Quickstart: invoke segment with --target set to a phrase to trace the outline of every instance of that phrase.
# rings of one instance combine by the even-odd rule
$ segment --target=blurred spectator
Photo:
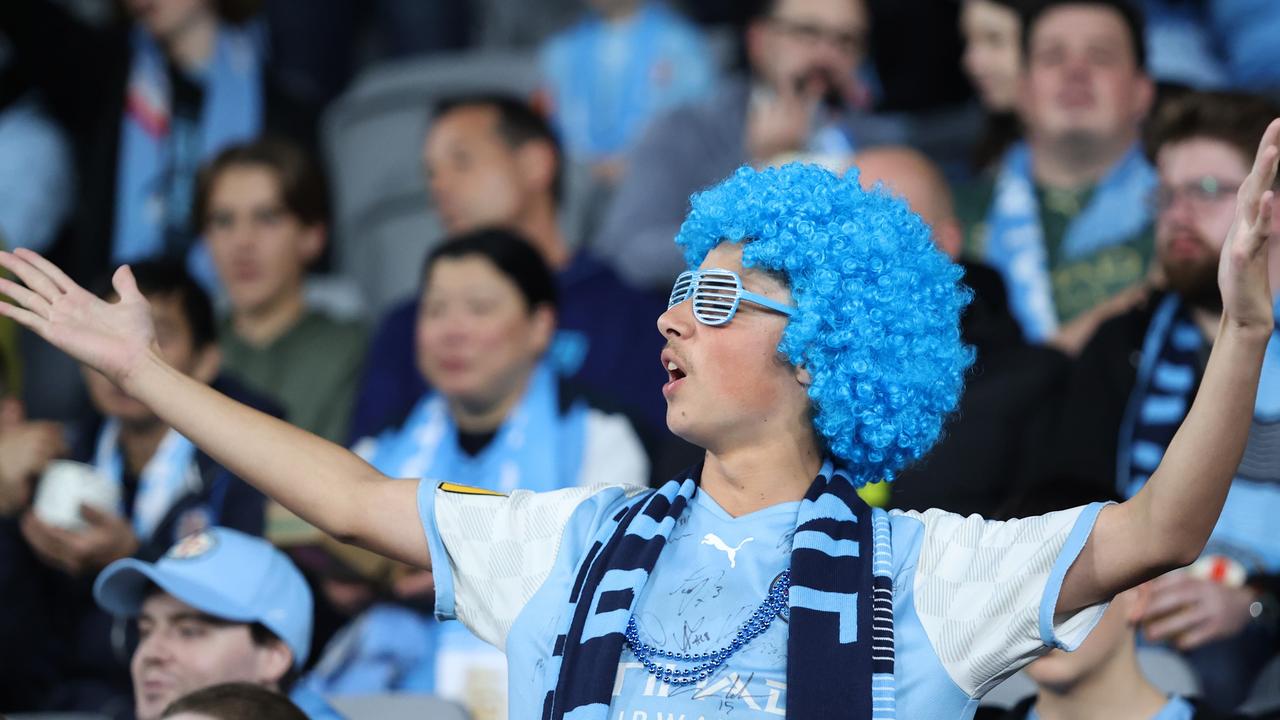
[[[1145,36],[1148,49],[1148,63],[1152,77],[1160,82],[1197,89],[1223,89],[1230,84],[1227,68],[1221,56],[1221,49],[1215,41],[1209,19],[1209,3],[1202,0],[1144,0],[1140,3],[1146,18]],[[1246,22],[1253,22],[1257,17],[1250,17]],[[1275,3],[1264,3],[1271,7]]]
[[[961,26],[965,41],[963,67],[975,88],[986,115],[983,133],[973,151],[973,166],[982,172],[993,166],[1020,135],[1019,122],[1016,114],[1022,61],[1021,44],[1021,10],[1024,0],[964,0],[961,18]]]
[[[447,232],[455,234],[489,226],[508,227],[528,239],[555,273],[559,303],[559,325],[547,360],[559,374],[638,413],[648,426],[665,428],[665,402],[659,390],[667,375],[658,358],[663,343],[654,323],[665,306],[664,297],[633,291],[589,251],[578,249],[562,234],[558,220],[564,163],[560,148],[547,122],[524,102],[507,96],[474,96],[446,101],[438,108],[423,149],[430,194]],[[351,424],[352,438],[374,434],[401,418],[426,389],[415,364],[413,343],[417,300],[408,300],[392,309],[382,320],[371,342]]]
[[[240,720],[246,718],[257,720],[307,720],[307,715],[286,697],[261,686],[243,682],[233,682],[210,686],[190,693],[171,703],[160,716],[161,720]]]
[[[433,391],[420,398],[401,426],[356,444],[355,450],[385,475],[407,478],[448,478],[451,483],[504,493],[516,490],[549,491],[589,483],[605,472],[620,483],[644,485],[649,477],[649,460],[628,418],[605,412],[559,381],[545,358],[556,328],[556,284],[549,269],[530,242],[506,230],[486,229],[454,237],[434,250],[425,264],[416,335],[418,366]],[[478,720],[506,717],[504,655],[481,641],[456,621],[438,624],[427,615],[376,607],[349,632],[339,636],[306,684],[319,693],[365,693],[396,690],[436,693],[465,704]],[[430,588],[430,573],[422,573],[422,592]],[[409,636],[426,642],[407,643]]]
[[[1280,91],[1280,54],[1273,40],[1280,31],[1280,5],[1265,0],[1146,0],[1142,4],[1148,19],[1147,35],[1152,75],[1161,82],[1198,89],[1232,89],[1270,94],[1274,98]]]
[[[714,60],[700,30],[658,0],[590,0],[594,12],[570,28],[551,38],[541,51],[541,64],[553,118],[569,158],[591,162],[596,176],[612,185],[624,171],[623,155],[653,116],[704,94],[711,88],[715,71]]]
[[[80,184],[72,244],[60,250],[80,277],[94,277],[114,263],[159,256],[188,260],[194,273],[205,283],[213,280],[212,266],[196,241],[191,206],[198,167],[227,145],[255,137],[265,129],[310,141],[314,134],[314,116],[279,89],[266,61],[260,24],[234,24],[248,18],[241,3],[230,0],[126,0],[131,22],[102,29],[79,24],[60,4],[49,0],[26,2],[0,4],[0,22],[51,108],[70,130],[76,144]]]
[[[1154,88],[1145,71],[1141,20],[1126,0],[1049,0],[1033,7],[1022,26],[1024,57],[1020,104],[1027,140],[1010,148],[999,163],[998,173],[961,189],[957,196],[958,213],[966,227],[967,252],[997,267],[1009,288],[1010,306],[1028,341],[1050,342],[1069,352],[1078,352],[1101,320],[1131,305],[1146,274],[1151,252],[1150,213],[1146,200],[1156,179],[1137,142],[1139,128],[1152,103]]]
[[[1186,0],[1194,4],[1204,3],[1213,30],[1216,47],[1220,48],[1225,58],[1230,85],[1236,89],[1270,93],[1274,97],[1280,90],[1280,48],[1274,40],[1280,33],[1280,4],[1267,0]]]
[[[21,246],[45,253],[62,229],[71,209],[75,191],[75,181],[70,147],[62,131],[48,116],[12,54],[4,34],[0,31],[0,247],[11,250]]]
[[[1217,284],[1218,257],[1234,215],[1236,189],[1249,172],[1262,133],[1277,111],[1267,103],[1250,97],[1220,93],[1192,93],[1168,103],[1154,119],[1149,147],[1159,169],[1155,252],[1169,289],[1104,324],[1081,355],[1069,387],[1053,453],[1045,457],[1056,483],[1102,486],[1130,498],[1142,488],[1186,414],[1221,319],[1221,301]],[[1228,709],[1241,701],[1273,647],[1273,629],[1251,622],[1250,607],[1260,594],[1245,583],[1251,575],[1280,571],[1280,542],[1271,525],[1280,514],[1280,459],[1275,418],[1280,415],[1280,336],[1269,344],[1257,398],[1254,426],[1231,491],[1202,558],[1189,572],[1174,573],[1151,582],[1151,602],[1143,617],[1147,636],[1182,649],[1199,673],[1207,702]],[[1271,286],[1280,290],[1280,231],[1271,240]],[[1272,217],[1280,227],[1280,211]]]
[[[1140,585],[1116,596],[1082,644],[1071,653],[1057,648],[1027,666],[1025,672],[1036,683],[1038,691],[1009,709],[980,708],[976,720],[1036,720],[1043,718],[1150,718],[1154,720],[1230,720],[1194,700],[1175,695],[1166,695],[1148,679],[1138,661],[1137,648],[1138,619],[1152,599],[1148,585]]]
[[[282,140],[263,140],[229,147],[201,172],[195,210],[231,309],[219,333],[224,367],[254,390],[281,401],[290,423],[333,441],[344,442],[366,342],[364,329],[354,322],[336,320],[306,305],[304,289],[307,267],[321,255],[326,241],[327,209],[325,187],[317,167],[299,146]]]
[[[863,0],[769,0],[744,33],[751,76],[727,79],[706,98],[655,118],[627,159],[628,170],[606,213],[595,246],[627,280],[641,287],[665,287],[686,265],[673,240],[686,213],[689,195],[726,177],[745,162],[760,166],[787,158],[842,159],[853,150],[858,131],[852,125],[856,108],[865,107],[870,97],[855,75],[863,60],[868,29],[867,13]]]
[[[130,660],[136,720],[154,720],[171,715],[165,709],[184,695],[210,686],[239,681],[286,694],[314,720],[340,720],[341,716],[318,696],[292,686],[307,657],[312,629],[313,598],[300,572],[284,554],[265,541],[227,528],[213,527],[183,538],[155,562],[127,559],[114,562],[103,571],[94,584],[93,595],[103,610],[119,618],[136,618],[139,642]],[[254,713],[234,717],[265,717]]]
[[[122,557],[155,558],[179,537],[217,523],[258,535],[263,531],[263,497],[165,425],[163,421],[100,374],[84,370],[93,405],[102,416],[84,423],[70,456],[91,466],[120,490],[119,514],[84,505],[80,508],[85,527],[75,531],[47,523],[28,508],[32,481],[62,448],[54,427],[34,422],[2,433],[25,432],[27,439],[5,463],[8,514],[21,513],[20,536],[0,536],[0,542],[19,544],[0,552],[24,558],[29,574],[18,582],[25,592],[5,596],[0,605],[1,615],[21,613],[19,607],[36,598],[37,610],[57,619],[44,641],[59,653],[58,682],[42,705],[49,710],[100,710],[119,705],[128,691],[121,634],[114,632],[110,620],[93,606],[88,582],[103,566]],[[212,308],[202,290],[177,264],[139,263],[132,268],[141,292],[148,298],[156,326],[159,351],[175,368],[257,407],[271,406],[245,392],[227,378],[217,378],[218,354]],[[114,291],[106,289],[101,296],[114,298]]]
[[[953,209],[951,192],[939,169],[919,152],[905,148],[883,147],[860,152],[854,158],[864,188],[881,182],[886,190],[903,198],[932,228],[935,245],[965,268],[964,281],[975,293],[961,320],[962,340],[975,348],[977,355],[957,411],[951,418],[939,443],[919,463],[900,472],[891,486],[890,507],[922,510],[935,507],[966,515],[975,512],[991,518],[1012,492],[1030,447],[1032,423],[1046,395],[1064,378],[1067,362],[1058,352],[1026,343],[1008,309],[1004,285],[998,273],[977,261],[960,260],[961,231]]]

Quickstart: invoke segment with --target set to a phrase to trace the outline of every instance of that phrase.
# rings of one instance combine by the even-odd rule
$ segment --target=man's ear
[[[807,388],[812,384],[812,379],[808,370],[803,366],[797,366],[796,371],[796,379],[801,385]]]
[[[219,346],[214,341],[207,344],[203,349],[199,350],[192,370],[191,377],[205,384],[211,383],[220,371],[222,358]]]
[[[299,257],[304,268],[308,267],[320,257],[324,250],[327,236],[327,226],[322,223],[302,227],[302,235],[299,247]]]
[[[285,643],[277,639],[262,645],[255,645],[257,661],[257,683],[264,686],[280,689],[279,684],[293,666],[294,660],[293,653]]]
[[[557,162],[556,152],[549,142],[538,140],[531,140],[522,144],[516,151],[517,166],[526,186],[531,189],[544,190],[554,193],[554,187]]]
[[[546,352],[550,347],[555,335],[557,322],[556,313],[551,304],[543,303],[533,309],[531,315],[532,327],[534,335],[534,344],[538,351],[539,356]]]

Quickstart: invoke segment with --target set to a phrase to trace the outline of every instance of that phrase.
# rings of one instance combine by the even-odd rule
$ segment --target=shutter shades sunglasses
[[[711,326],[725,325],[733,318],[740,304],[744,300],[791,317],[796,307],[775,301],[761,295],[744,290],[739,275],[734,271],[716,268],[701,270],[689,270],[680,274],[676,280],[669,299],[668,309],[688,299],[692,299],[693,316],[701,323]]]

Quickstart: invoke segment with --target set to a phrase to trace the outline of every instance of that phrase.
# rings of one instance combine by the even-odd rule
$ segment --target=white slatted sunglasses
[[[680,274],[676,280],[669,299],[668,309],[692,297],[692,314],[701,323],[712,326],[725,325],[734,317],[741,301],[746,301],[789,316],[794,314],[796,307],[775,301],[761,295],[744,290],[739,275],[734,271],[716,268],[701,270],[689,270]]]

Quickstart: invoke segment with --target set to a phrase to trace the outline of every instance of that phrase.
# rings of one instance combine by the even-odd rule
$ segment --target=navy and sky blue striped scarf
[[[894,718],[892,583],[887,515],[872,511],[857,494],[847,475],[826,463],[799,507],[791,559],[791,582],[787,672],[788,717],[801,720],[860,720]],[[562,659],[557,684],[544,701],[543,720],[605,720],[623,647],[626,624],[672,529],[697,490],[700,471],[695,469],[619,512],[612,520],[617,524],[612,534],[592,546],[581,564],[569,598],[572,608],[557,638],[553,653]]]

